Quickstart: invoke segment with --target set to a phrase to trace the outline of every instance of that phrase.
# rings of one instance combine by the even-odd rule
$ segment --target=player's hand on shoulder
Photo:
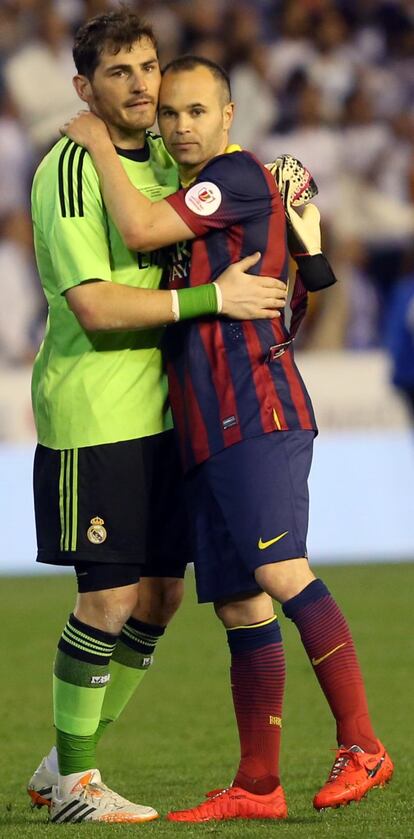
[[[95,114],[89,111],[81,110],[60,128],[60,132],[63,136],[67,136],[76,143],[88,149],[92,148],[94,144],[101,142],[111,142],[109,133],[103,120]]]
[[[280,311],[286,305],[286,284],[275,278],[258,276],[247,272],[259,261],[261,255],[258,252],[230,265],[216,280],[220,287],[223,301],[222,314],[235,319],[245,320],[280,317]]]

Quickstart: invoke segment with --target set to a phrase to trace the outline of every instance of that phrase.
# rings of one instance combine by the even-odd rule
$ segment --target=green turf
[[[208,833],[226,837],[273,837],[277,834],[296,839],[352,837],[414,837],[413,779],[413,608],[414,564],[326,568],[322,575],[343,607],[351,623],[365,673],[373,720],[397,765],[393,782],[384,790],[375,790],[360,804],[317,815],[311,806],[312,796],[330,769],[335,742],[333,723],[293,627],[282,617],[288,664],[288,678],[285,704],[282,771],[290,812],[288,822],[234,822],[199,825],[176,825],[161,820],[142,826],[77,825],[57,826],[47,824],[45,811],[30,811],[24,784],[52,743],[50,673],[55,644],[73,600],[74,586],[70,577],[0,579],[0,603],[2,622],[0,835],[6,839],[37,839],[54,835],[76,837],[142,833],[149,837],[193,837]],[[104,737],[99,752],[101,769],[108,784],[127,797],[155,806],[163,814],[172,808],[198,803],[205,791],[229,783],[236,765],[238,749],[227,675],[228,659],[224,633],[208,607],[195,605],[192,578],[189,573],[186,601],[158,650],[155,665],[122,718]]]

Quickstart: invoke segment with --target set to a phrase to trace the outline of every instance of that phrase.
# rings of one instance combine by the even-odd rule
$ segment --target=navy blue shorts
[[[190,472],[186,479],[186,490],[192,531],[198,602],[220,601],[238,595],[262,591],[255,580],[254,571],[262,565],[308,555],[306,545],[309,506],[308,479],[312,459],[314,431],[300,430],[296,431],[278,431],[242,441],[217,454]]]

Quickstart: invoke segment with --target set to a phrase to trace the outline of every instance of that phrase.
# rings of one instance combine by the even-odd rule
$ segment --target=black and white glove
[[[318,192],[317,185],[308,170],[303,166],[301,162],[289,155],[283,155],[265,166],[273,175],[284,205],[287,227],[289,252],[297,264],[304,285],[309,292],[317,291],[334,284],[337,280],[329,263],[321,249],[320,212],[314,204],[308,203]],[[305,206],[301,215],[295,208]]]

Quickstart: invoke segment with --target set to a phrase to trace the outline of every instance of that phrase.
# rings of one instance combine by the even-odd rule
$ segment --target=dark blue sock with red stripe
[[[341,611],[322,580],[314,580],[300,593],[283,604],[284,614],[293,621],[298,629],[304,646],[319,682],[336,720],[338,745],[342,745],[348,748],[356,744],[366,751],[374,753],[378,751],[377,741],[370,720],[363,679],[349,627]]]
[[[234,706],[240,741],[241,759],[233,784],[256,794],[264,795],[273,791],[279,783],[279,755],[282,718],[282,708],[285,680],[285,667],[283,647],[279,624],[276,617],[261,624],[226,630],[231,654],[231,682]]]

